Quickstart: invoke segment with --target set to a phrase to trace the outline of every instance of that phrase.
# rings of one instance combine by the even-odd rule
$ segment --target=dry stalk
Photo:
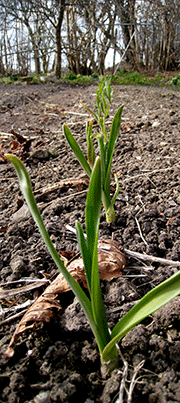
[[[2,285],[3,286],[7,285],[5,286],[12,284],[10,283],[5,283],[0,284],[0,299],[6,299],[12,296],[22,293],[27,292],[42,286],[43,285],[48,283],[50,282],[46,279],[37,280],[33,279],[33,284],[29,284],[21,287],[19,288],[7,290],[2,289]]]
[[[135,218],[139,232],[141,238],[145,244],[147,247],[148,245],[148,244],[145,239],[142,233],[140,225],[136,217]]]
[[[142,173],[132,176],[128,176],[122,180],[124,181],[122,182],[130,181],[143,176],[151,175],[161,172],[165,172],[171,170],[173,170],[173,167],[167,167],[169,168],[156,169],[152,171],[142,171]],[[180,168],[180,166],[178,166],[176,165],[177,168]]]
[[[124,251],[126,255],[140,259],[144,261],[148,261],[155,262],[172,266],[175,266],[180,267],[180,263],[179,261],[175,261],[167,259],[157,257],[143,253],[136,252],[128,250],[129,249],[124,249]]]
[[[25,309],[20,312],[7,318],[0,322],[0,325],[4,325],[6,323],[10,322],[10,321],[15,319],[21,316],[26,313],[27,309]]]

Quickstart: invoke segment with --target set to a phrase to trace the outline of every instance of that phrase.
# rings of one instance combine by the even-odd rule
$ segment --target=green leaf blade
[[[101,209],[101,159],[98,157],[95,162],[92,173],[89,186],[86,203],[85,217],[86,219],[87,249],[86,251],[87,255],[85,258],[85,265],[89,265],[88,259],[88,255],[91,262],[91,268],[90,291],[90,295],[92,307],[93,318],[98,330],[101,339],[101,343],[100,352],[102,352],[105,346],[111,339],[109,334],[105,311],[100,285],[100,281],[98,263],[98,243],[99,225]],[[84,247],[85,240],[81,233],[82,239],[82,246]],[[90,273],[88,267],[88,278]]]
[[[64,125],[63,128],[64,134],[66,138],[66,139],[75,155],[79,162],[82,167],[88,176],[90,177],[92,171],[90,166],[80,148],[78,144],[74,138],[71,132],[67,126],[68,125]]]
[[[102,345],[101,353],[107,344],[111,339],[108,327],[106,316],[102,294],[100,285],[100,281],[98,263],[98,232],[97,235],[96,242],[94,246],[94,251],[92,263],[91,289],[91,294],[90,292],[91,297],[92,307],[93,317],[101,337]]]
[[[81,226],[79,222],[77,220],[76,222],[76,235],[79,247],[80,252],[83,260],[84,265],[84,269],[86,274],[87,281],[89,292],[91,291],[91,272],[92,262],[92,258],[87,247],[87,245],[85,237]]]
[[[86,128],[86,132],[87,148],[87,155],[88,163],[92,169],[95,161],[95,154],[94,147],[92,139],[92,121],[90,121],[89,124],[87,122]]]
[[[180,271],[175,274],[160,284],[148,293],[119,321],[113,329],[111,335],[111,340],[105,348],[102,355],[105,361],[108,361],[112,350],[115,344],[135,326],[148,316],[155,312],[164,305],[180,294]]]
[[[93,115],[97,122],[98,122],[98,116],[89,108],[85,105],[84,104],[82,101],[81,103],[86,110],[91,114]]]
[[[107,157],[106,168],[111,164],[115,146],[119,133],[120,129],[121,119],[122,110],[124,105],[122,105],[118,110],[115,115],[112,123],[109,137],[107,149]]]
[[[92,171],[91,178],[87,195],[85,213],[86,232],[87,238],[87,244],[89,251],[90,255],[93,256],[94,247],[96,240],[97,235],[97,231],[99,227],[100,214],[101,210],[101,162],[100,157],[97,157]]]
[[[114,174],[115,181],[116,185],[116,189],[113,197],[106,212],[106,221],[109,222],[115,222],[115,214],[114,205],[116,200],[119,193],[119,183],[118,178],[116,174]],[[106,191],[107,193],[107,189],[106,187]],[[110,188],[109,191],[110,193]]]
[[[103,140],[103,136],[102,134],[98,134],[97,137],[99,150],[101,161],[101,173],[102,187],[105,179],[105,150],[106,152]]]

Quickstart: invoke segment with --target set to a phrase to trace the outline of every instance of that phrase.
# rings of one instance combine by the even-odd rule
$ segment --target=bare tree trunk
[[[5,64],[5,68],[7,73],[8,73],[9,66],[8,65],[7,48],[6,40],[7,36],[7,29],[6,25],[7,15],[7,9],[6,11],[4,23],[4,38],[3,42],[4,48]]]
[[[115,69],[116,55],[116,49],[114,46],[113,55],[113,63],[112,74],[114,74]],[[115,29],[115,40],[117,43],[117,29]]]
[[[36,33],[33,32],[28,20],[26,18],[25,21],[24,21],[27,28],[30,36],[33,49],[34,56],[35,70],[35,71],[37,75],[40,74],[41,71],[40,64],[39,50],[38,45],[36,38]]]
[[[145,67],[147,71],[149,67],[149,42],[147,33],[146,32],[146,37],[145,52]]]
[[[118,5],[118,14],[120,18],[121,24],[121,28],[123,33],[123,37],[125,48],[127,47],[129,43],[134,32],[135,26],[135,0],[127,0],[129,1],[121,0],[116,0],[116,4]],[[135,44],[135,37],[133,37],[133,42],[131,42],[131,46],[129,46],[129,48],[126,53],[126,62],[132,66],[133,67],[135,66],[136,58],[134,51],[136,47]]]
[[[5,71],[2,58],[2,46],[1,44],[1,48],[0,61],[0,74],[3,75],[4,75]]]
[[[34,56],[35,66],[35,70],[37,75],[41,73],[40,62],[39,54],[39,50],[36,43],[35,34],[32,34],[32,35],[31,39],[33,48]]]
[[[58,9],[58,21],[56,25],[55,36],[56,48],[56,52],[55,69],[55,73],[57,77],[61,77],[61,56],[62,48],[61,29],[64,15],[65,5],[65,0],[59,0]]]

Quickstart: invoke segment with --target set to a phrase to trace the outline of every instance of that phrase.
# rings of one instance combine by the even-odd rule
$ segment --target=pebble
[[[166,142],[162,142],[164,141],[160,142],[160,146],[164,147],[165,146],[169,144]]]
[[[149,119],[147,115],[143,115],[142,118],[141,118],[143,123],[149,125],[150,124]]]
[[[23,259],[19,257],[15,256],[11,259],[10,264],[11,268],[13,273],[16,275],[20,274],[25,270],[26,266],[26,265]]]
[[[24,220],[29,218],[30,216],[30,212],[28,206],[26,204],[22,204],[24,205],[16,211],[16,212],[12,214],[11,218],[11,222],[14,223],[18,223]]]
[[[51,154],[48,150],[44,149],[43,151],[43,149],[39,149],[34,151],[30,154],[30,155],[29,159],[32,160],[40,160],[38,161],[45,160],[49,160],[51,156]]]
[[[160,126],[160,122],[158,121],[154,121],[152,124],[152,128],[156,128]]]
[[[42,391],[37,395],[36,395],[33,401],[33,403],[49,403],[51,402],[50,397],[50,391]]]

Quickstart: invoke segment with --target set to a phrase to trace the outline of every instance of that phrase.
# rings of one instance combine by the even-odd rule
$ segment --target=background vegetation
[[[104,8],[104,1],[86,0],[14,0],[0,0],[0,72],[1,76],[16,74],[22,75],[28,75],[34,70],[37,75],[54,71],[59,78],[62,73],[62,66],[66,65],[71,72],[76,75],[89,75],[93,73],[104,74],[108,59],[112,69],[111,73],[115,74],[118,68],[116,55],[122,62],[121,66],[127,70],[140,71],[144,70],[149,71],[178,70],[180,61],[180,0],[109,0]]]

